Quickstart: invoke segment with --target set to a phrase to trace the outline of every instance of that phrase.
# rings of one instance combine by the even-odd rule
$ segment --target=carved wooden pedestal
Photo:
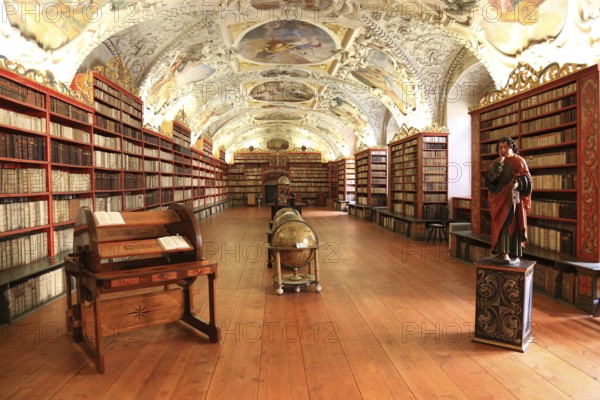
[[[475,264],[477,269],[475,330],[473,341],[500,346],[523,352],[532,340],[531,331],[531,312],[532,300],[534,261],[524,260],[517,264],[505,265],[494,264],[493,258],[485,257]]]

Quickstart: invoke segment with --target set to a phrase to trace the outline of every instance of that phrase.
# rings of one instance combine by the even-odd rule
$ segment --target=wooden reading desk
[[[67,308],[66,312],[68,332],[75,341],[86,343],[91,351],[99,373],[105,370],[103,337],[131,331],[144,327],[181,320],[208,336],[212,342],[218,342],[219,334],[215,321],[215,285],[217,263],[202,258],[202,240],[198,224],[190,210],[177,203],[164,211],[121,212],[122,222],[111,221],[105,224],[87,207],[81,207],[76,220],[74,230],[74,253],[65,257],[65,271],[67,278]],[[208,276],[208,292],[209,322],[201,321],[193,314],[193,291],[190,287],[198,277],[204,275]],[[71,278],[74,278],[77,291],[75,303],[72,298]],[[163,237],[180,237],[171,242]]]

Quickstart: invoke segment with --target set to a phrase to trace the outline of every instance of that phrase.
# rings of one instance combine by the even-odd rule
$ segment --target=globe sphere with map
[[[314,253],[311,249],[318,245],[318,239],[316,234],[312,227],[303,220],[290,220],[286,222],[279,224],[275,229],[272,235],[271,242],[272,247],[277,248],[289,248],[289,250],[280,251],[281,265],[288,268],[299,268],[308,264],[312,259]]]

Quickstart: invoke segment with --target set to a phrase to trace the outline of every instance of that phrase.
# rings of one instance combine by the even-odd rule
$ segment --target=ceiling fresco
[[[278,151],[277,143],[287,143],[287,149],[312,149],[323,152],[325,160],[350,156],[360,147],[384,146],[403,124],[420,129],[436,124],[447,125],[446,103],[482,87],[502,86],[513,68],[522,60],[537,68],[552,62],[594,63],[600,61],[600,0],[408,0],[217,0],[192,2],[184,0],[106,1],[68,2],[64,0],[5,0],[1,5],[4,17],[0,23],[0,56],[28,68],[34,68],[68,86],[77,72],[108,65],[123,65],[144,104],[145,126],[158,130],[164,120],[171,120],[182,110],[186,113],[194,140],[203,136],[212,139],[215,150],[224,149],[229,157],[236,151],[249,149]]]
[[[336,47],[335,43],[331,36],[322,29],[312,24],[303,21],[280,20],[265,23],[246,32],[237,45],[240,55],[253,62],[267,64],[296,64],[300,65],[321,63],[332,57]]]

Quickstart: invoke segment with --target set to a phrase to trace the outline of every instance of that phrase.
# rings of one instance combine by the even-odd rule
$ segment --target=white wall
[[[446,104],[447,126],[449,130],[449,154],[448,159],[449,165],[448,176],[449,182],[448,191],[449,207],[453,197],[471,197],[472,170],[471,151],[472,142],[471,135],[471,120],[468,110],[469,106],[477,105],[484,93],[488,92],[493,83],[492,78],[482,64],[478,63],[464,70],[455,84],[450,88]]]

